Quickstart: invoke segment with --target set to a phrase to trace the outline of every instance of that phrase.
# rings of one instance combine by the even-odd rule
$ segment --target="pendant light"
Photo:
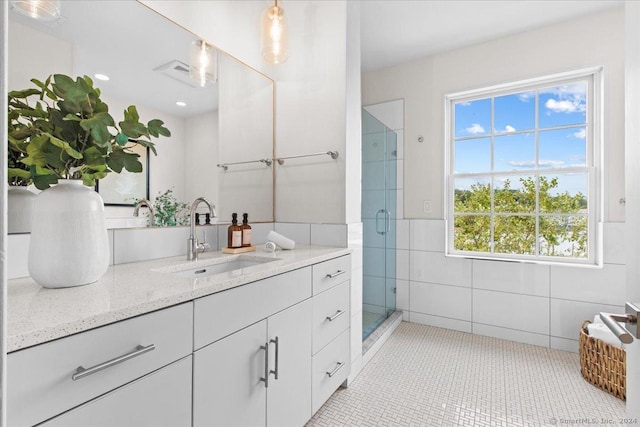
[[[52,22],[58,20],[61,15],[61,5],[60,0],[11,0],[11,5],[15,11],[34,19],[46,22]]]
[[[216,82],[217,78],[217,50],[212,46],[201,40],[197,40],[191,43],[189,70],[190,78],[196,82],[202,87],[210,85]]]
[[[275,0],[274,6],[267,8],[262,15],[261,26],[261,37],[262,55],[268,61],[274,64],[278,64],[286,61],[288,56],[287,47],[287,33],[286,22],[283,9],[278,6],[278,0]]]

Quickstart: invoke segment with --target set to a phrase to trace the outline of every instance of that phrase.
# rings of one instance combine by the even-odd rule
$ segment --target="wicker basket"
[[[582,376],[588,381],[597,387],[623,400],[626,400],[626,354],[624,349],[614,346],[595,338],[589,336],[587,326],[591,321],[585,320],[582,325],[580,332],[579,349]]]

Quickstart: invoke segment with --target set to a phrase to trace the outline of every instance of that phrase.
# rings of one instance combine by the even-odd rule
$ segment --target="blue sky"
[[[493,172],[516,172],[523,176],[536,166],[536,95],[538,99],[537,105],[538,127],[538,169],[586,166],[586,82],[576,83],[515,93],[493,98],[494,106],[494,123],[491,122],[491,98],[459,103],[454,104],[455,121],[454,144],[455,156],[454,173],[476,173],[491,172],[491,130],[494,129]],[[559,191],[587,193],[586,175],[581,174],[562,174]],[[463,188],[470,184],[468,179],[457,179],[456,188]]]

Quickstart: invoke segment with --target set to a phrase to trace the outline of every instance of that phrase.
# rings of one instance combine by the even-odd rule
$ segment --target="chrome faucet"
[[[134,208],[133,216],[138,218],[139,214],[139,210],[141,206],[147,206],[149,210],[149,216],[150,226],[155,226],[155,214],[154,210],[150,201],[146,199],[142,199],[137,202]]]
[[[199,252],[203,252],[210,246],[206,241],[206,233],[203,242],[198,242],[195,229],[195,216],[196,210],[200,203],[203,202],[208,206],[211,217],[215,217],[215,205],[212,205],[205,197],[198,197],[192,204],[190,210],[190,235],[188,239],[187,258],[189,260],[197,260]]]

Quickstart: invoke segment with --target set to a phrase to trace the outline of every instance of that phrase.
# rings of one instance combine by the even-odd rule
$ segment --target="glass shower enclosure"
[[[363,341],[388,317],[396,310],[396,248],[397,158],[397,134],[363,108],[362,113],[362,200],[363,246]]]

